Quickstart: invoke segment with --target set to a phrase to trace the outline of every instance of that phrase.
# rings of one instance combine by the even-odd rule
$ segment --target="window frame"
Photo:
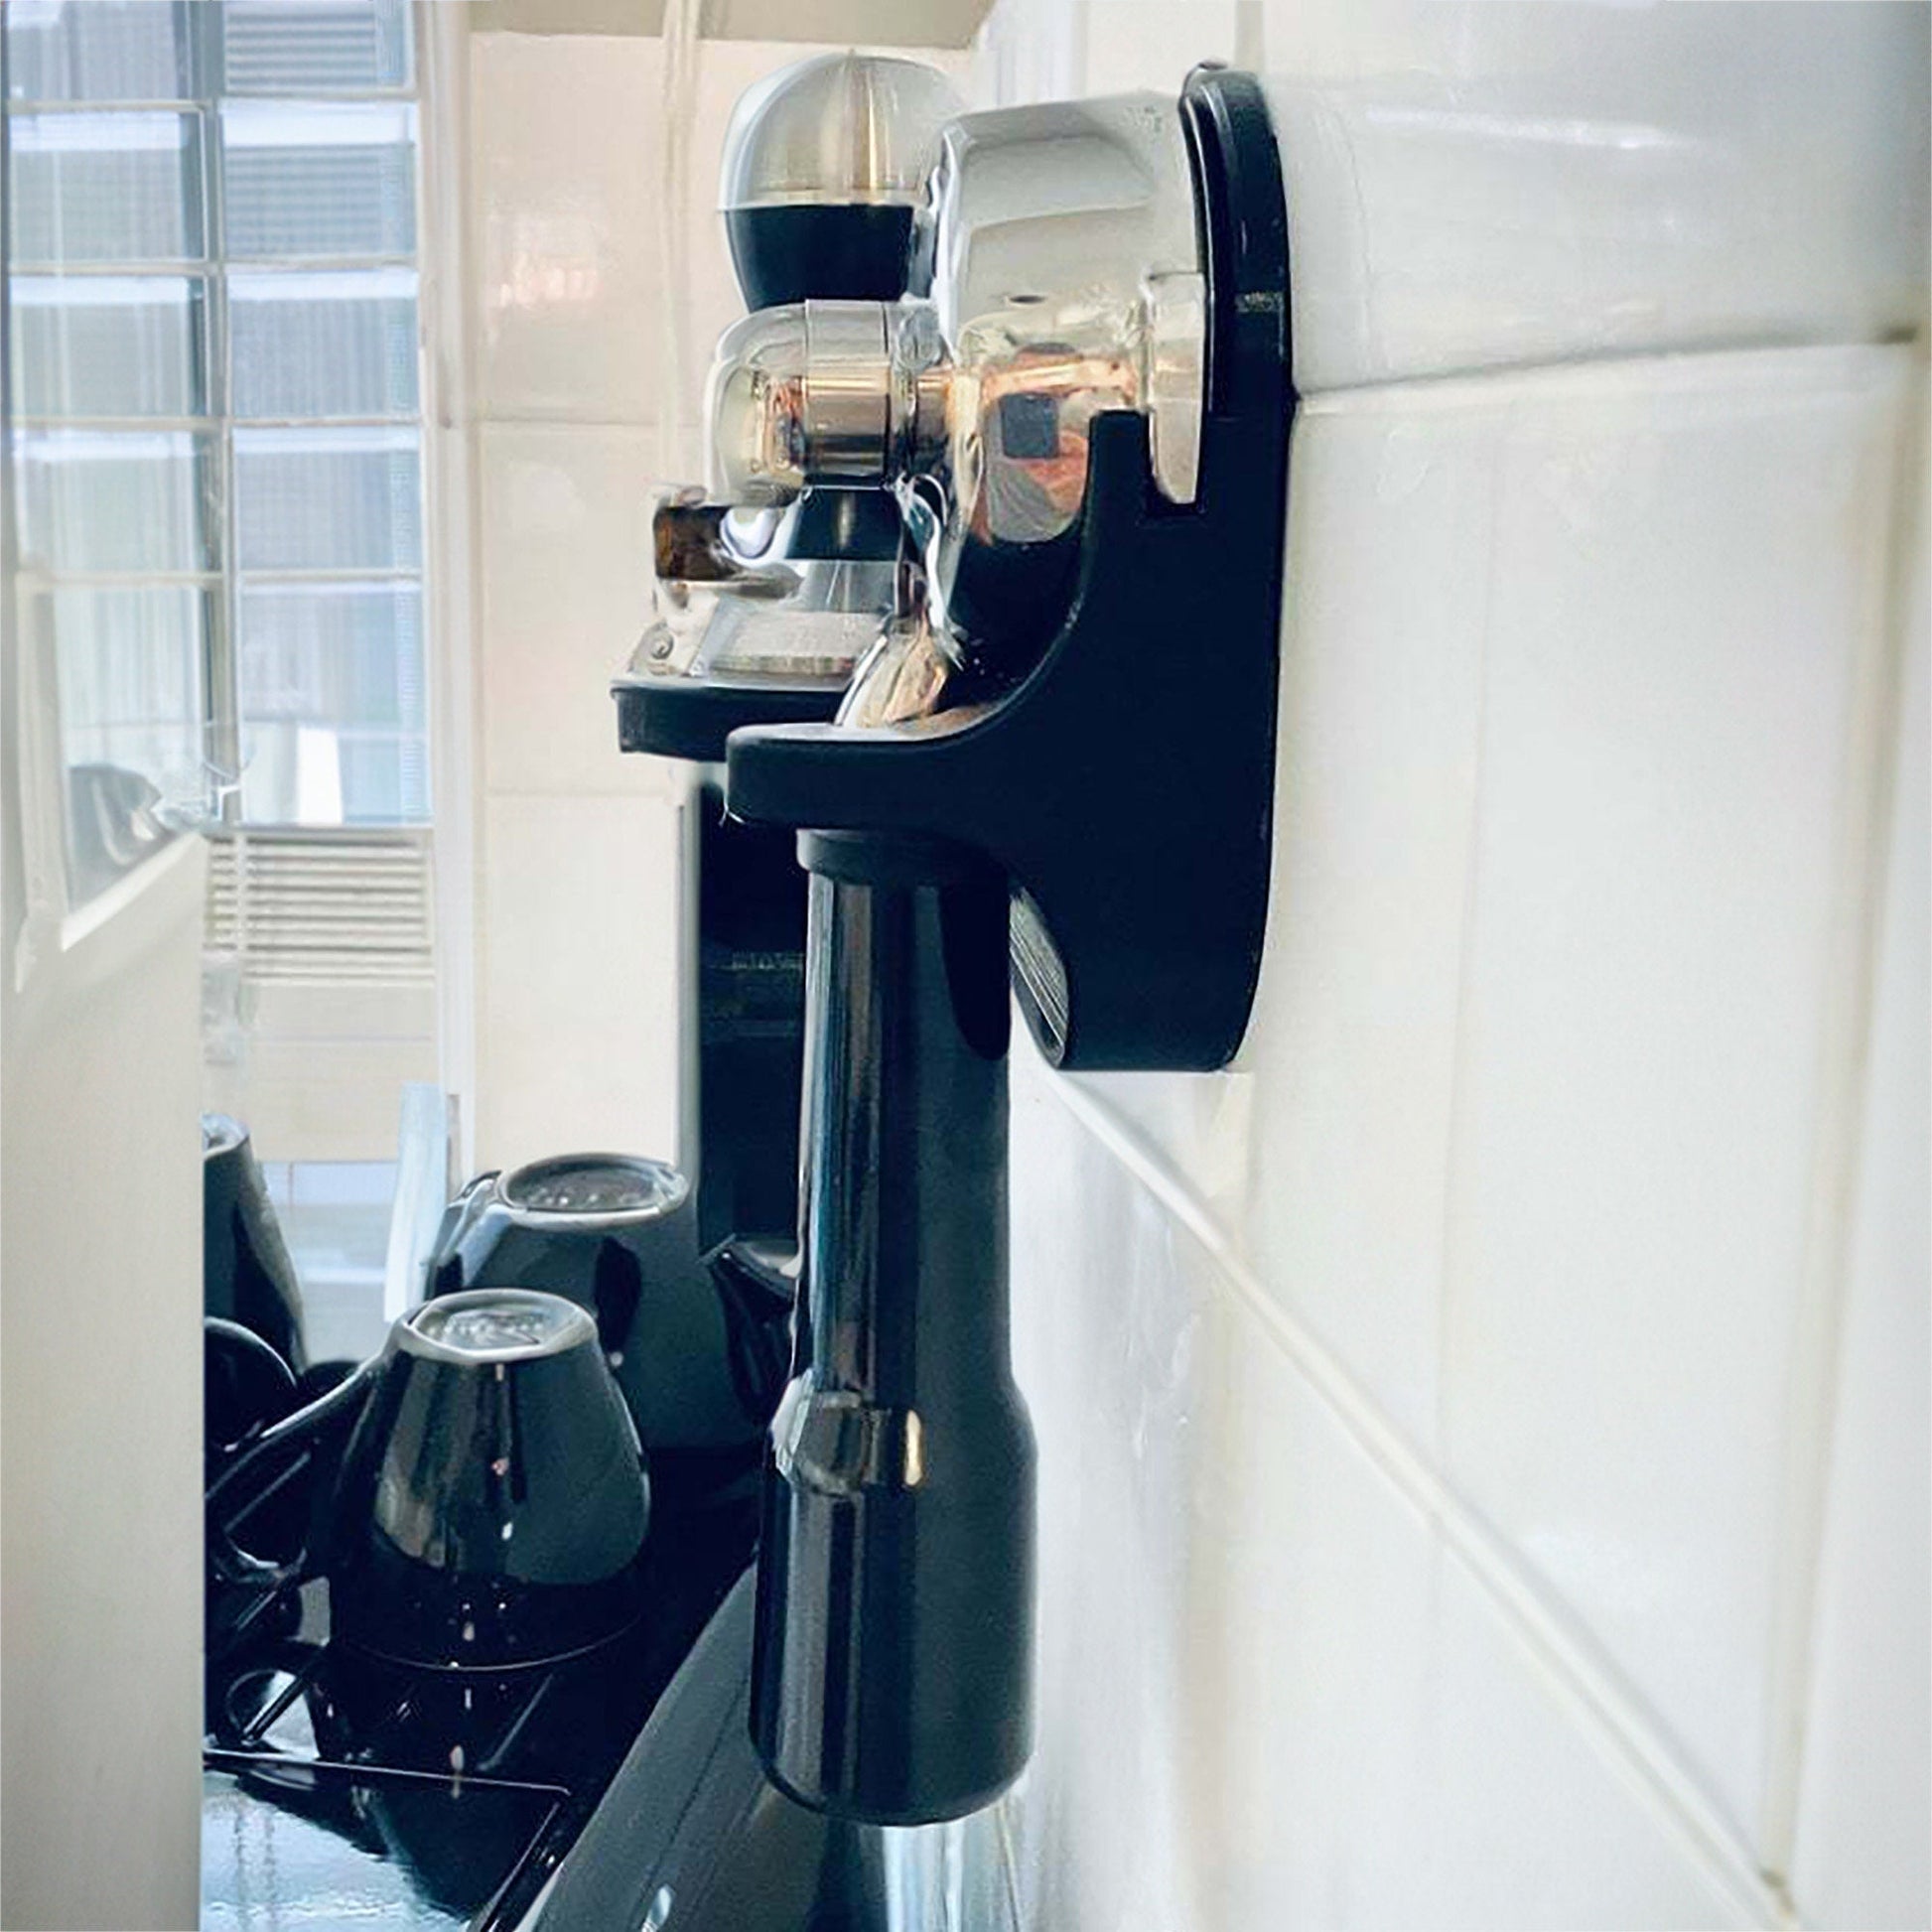
[[[202,299],[190,302],[194,383],[200,388],[201,414],[27,414],[16,385],[13,430],[23,443],[52,430],[121,435],[172,433],[197,437],[202,567],[187,571],[137,568],[85,572],[54,567],[43,573],[53,587],[95,585],[137,590],[190,584],[202,594],[201,750],[207,793],[207,832],[316,830],[346,838],[409,831],[427,837],[436,817],[437,779],[430,495],[431,387],[424,298],[428,226],[423,96],[429,7],[402,6],[397,13],[409,42],[400,82],[229,94],[225,69],[227,0],[148,0],[168,7],[179,50],[180,98],[7,99],[7,121],[169,112],[189,122],[199,198],[200,256],[118,258],[103,263],[8,260],[12,278],[185,281]],[[413,585],[423,613],[416,634],[424,768],[422,813],[325,824],[244,815],[243,598],[254,587],[344,584]],[[412,249],[313,255],[236,256],[228,249],[222,110],[366,104],[407,107],[411,164]],[[260,288],[276,276],[398,271],[416,276],[414,413],[236,416],[231,273]],[[236,446],[254,432],[310,429],[339,432],[404,432],[413,439],[419,542],[414,563],[330,568],[295,565],[248,567],[241,556]]]

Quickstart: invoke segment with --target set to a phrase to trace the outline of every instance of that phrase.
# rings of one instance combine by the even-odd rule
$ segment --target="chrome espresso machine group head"
[[[752,311],[721,338],[708,392],[709,480],[657,510],[658,616],[617,693],[625,744],[720,760],[734,820],[794,830],[808,882],[798,1273],[791,1378],[771,1429],[762,1518],[751,1727],[770,1778],[805,1804],[883,1824],[954,1817],[997,1797],[1031,1749],[1035,1446],[1008,1356],[1006,1061],[1010,988],[1041,1052],[1062,1068],[1215,1068],[1235,1052],[1251,1006],[1266,912],[1290,388],[1286,226],[1279,161],[1264,96],[1250,75],[1197,69],[1176,99],[1146,95],[962,114],[925,69],[846,56],[803,63],[753,91],[734,121],[722,200]]]

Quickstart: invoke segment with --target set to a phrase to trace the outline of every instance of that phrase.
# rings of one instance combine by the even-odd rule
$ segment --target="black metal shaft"
[[[998,870],[959,849],[922,841],[809,833],[800,841],[810,885],[801,1218],[803,1260],[793,1378],[773,1424],[760,1556],[752,1726],[764,1765],[781,1788],[807,1804],[872,1822],[901,1824],[958,1816],[990,1801],[1020,1772],[1031,1747],[1034,1473],[1033,1433],[1009,1363],[1007,1243],[1007,886]]]

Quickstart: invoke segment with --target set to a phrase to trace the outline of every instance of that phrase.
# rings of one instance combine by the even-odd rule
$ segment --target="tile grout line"
[[[1451,1339],[1456,1325],[1458,1286],[1457,1181],[1466,1133],[1470,1081],[1472,969],[1481,899],[1484,790],[1488,759],[1494,624],[1508,467],[1506,457],[1493,463],[1489,490],[1480,637],[1476,668],[1476,711],[1462,866],[1462,895],[1456,938],[1456,970],[1449,1092],[1447,1097],[1439,1224],[1440,1290],[1436,1303],[1435,1377],[1432,1406],[1433,1451],[1438,1463],[1446,1462],[1449,1429]]]
[[[1816,1608],[1836,1434],[1839,1365],[1862,1145],[1899,737],[1897,710],[1907,617],[1915,476],[1923,473],[1918,409],[1906,409],[1894,432],[1880,593],[1853,671],[1844,746],[1844,778],[1835,837],[1837,890],[1830,921],[1804,1241],[1784,1411],[1786,1427],[1766,1702],[1765,1788],[1760,1823],[1768,1864],[1787,1879],[1795,1855],[1814,1657]],[[1901,384],[1902,396],[1923,397],[1920,383]]]
[[[1519,1558],[1422,1455],[1325,1343],[1274,1302],[1217,1222],[1166,1161],[1104,1102],[1064,1078],[1046,1082],[1065,1109],[1201,1244],[1229,1289],[1340,1427],[1406,1501],[1434,1528],[1513,1636],[1577,1713],[1581,1723],[1678,1840],[1705,1877],[1756,1926],[1778,1928],[1795,1922],[1787,1896],[1763,1871],[1751,1849],[1723,1815],[1641,1703],[1591,1656],[1525,1571]]]
[[[1782,386],[1789,357],[1844,363],[1848,384],[1869,379],[1862,373],[1911,350],[1890,340],[1813,337],[1796,340],[1740,340],[1694,346],[1635,348],[1557,355],[1539,360],[1466,365],[1400,375],[1369,376],[1303,392],[1298,412],[1316,415],[1484,406],[1496,387],[1570,395],[1583,387],[1597,393],[1615,390],[1635,374],[1680,390],[1702,388],[1712,380],[1711,362],[1724,360],[1738,370],[1757,370],[1763,387]]]

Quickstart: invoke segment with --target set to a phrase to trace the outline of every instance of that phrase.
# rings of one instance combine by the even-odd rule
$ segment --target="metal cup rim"
[[[587,1151],[543,1157],[496,1175],[491,1188],[495,1205],[514,1224],[536,1229],[591,1231],[645,1224],[671,1216],[689,1197],[689,1180],[673,1165],[649,1157],[604,1151]],[[530,1207],[514,1198],[519,1183],[538,1171],[554,1169],[567,1164],[600,1165],[649,1171],[667,1182],[667,1197],[638,1206],[587,1211]]]
[[[410,1312],[393,1330],[397,1348],[421,1358],[464,1367],[474,1367],[536,1360],[561,1354],[597,1340],[596,1323],[581,1305],[557,1295],[538,1290],[507,1286],[473,1289],[435,1298]],[[505,1306],[561,1311],[564,1316],[553,1333],[536,1343],[515,1343],[496,1348],[456,1348],[416,1325],[428,1314],[448,1315],[469,1307]]]

